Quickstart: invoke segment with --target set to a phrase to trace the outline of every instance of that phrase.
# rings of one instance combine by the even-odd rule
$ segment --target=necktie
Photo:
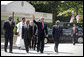
[[[75,29],[76,29],[74,26],[74,32],[75,34]]]
[[[27,30],[29,28],[27,24]]]
[[[9,23],[11,27],[11,20]]]
[[[42,24],[42,31],[43,29],[43,22]]]

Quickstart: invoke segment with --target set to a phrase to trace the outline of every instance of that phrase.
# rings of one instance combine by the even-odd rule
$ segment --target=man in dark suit
[[[72,31],[73,39],[72,37],[73,44],[74,46],[76,42],[76,38],[78,37],[76,37],[78,33],[78,29],[74,23],[73,26]]]
[[[29,21],[27,20],[25,25],[23,26],[22,27],[22,39],[24,39],[24,42],[27,54],[29,51],[29,47],[30,43],[29,34]]]
[[[48,37],[48,33],[47,26],[44,22],[44,18],[40,18],[40,21],[38,23],[35,19],[35,16],[33,14],[33,22],[37,25],[38,29],[38,39],[37,48],[37,52],[41,51],[39,52],[43,53],[44,47],[44,38],[46,34],[46,37]]]
[[[62,36],[62,28],[63,27],[59,26],[60,22],[58,19],[56,22],[56,24],[58,24],[53,26],[53,31],[52,32],[55,44],[55,48],[54,46],[55,52],[59,53],[58,52],[58,50],[59,40],[60,36]]]
[[[7,52],[8,40],[10,44],[10,51],[8,52],[12,53],[13,41],[13,31],[15,24],[14,20],[13,22],[12,20],[12,16],[9,16],[9,20],[7,20],[4,24],[4,28],[3,26],[5,33],[5,48],[4,46],[5,52]]]
[[[34,50],[35,50],[37,42],[37,30],[38,30],[36,25],[34,25],[34,27],[33,38],[32,43],[33,41],[32,46]]]

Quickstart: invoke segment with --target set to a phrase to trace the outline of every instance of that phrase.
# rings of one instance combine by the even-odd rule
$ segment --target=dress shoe
[[[39,52],[39,50],[36,51]]]
[[[58,53],[58,50],[55,51]]]
[[[36,49],[34,48],[33,48],[34,50]]]
[[[13,53],[11,50],[9,53]]]
[[[19,50],[21,47],[18,47]]]
[[[59,53],[58,52],[58,49],[56,47],[55,52]]]
[[[27,51],[25,52],[29,53],[29,51]]]
[[[7,50],[4,51],[7,52]]]
[[[75,45],[75,43],[72,44]]]
[[[42,51],[39,53],[43,53],[43,51]]]

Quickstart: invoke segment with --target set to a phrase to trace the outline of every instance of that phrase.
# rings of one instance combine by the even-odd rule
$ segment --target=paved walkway
[[[54,44],[52,43],[45,44],[44,53],[43,54],[39,53],[36,53],[38,52],[31,49],[28,54],[27,52],[26,54],[26,51],[24,50],[20,50],[15,46],[14,46],[12,55],[11,53],[7,53],[10,52],[9,51],[9,49],[7,49],[8,52],[6,53],[5,51],[4,53],[4,50],[2,46],[4,45],[2,42],[1,45],[2,49],[1,50],[1,56],[83,56],[83,44],[79,44],[73,45],[72,43],[70,44],[59,44],[59,53],[55,53],[54,50]]]

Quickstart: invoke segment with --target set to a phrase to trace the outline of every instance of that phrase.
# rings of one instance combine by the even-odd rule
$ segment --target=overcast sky
[[[1,1],[1,5],[5,5],[13,1]]]

